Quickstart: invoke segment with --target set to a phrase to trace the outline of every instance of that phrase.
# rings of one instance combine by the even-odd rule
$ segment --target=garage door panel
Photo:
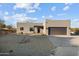
[[[67,28],[65,27],[49,27],[49,30],[48,28],[49,33],[47,34],[52,35],[66,35],[67,33]]]

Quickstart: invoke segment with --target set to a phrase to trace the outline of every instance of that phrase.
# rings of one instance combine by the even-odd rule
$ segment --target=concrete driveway
[[[49,37],[50,42],[55,46],[53,47],[57,47],[53,50],[55,51],[55,56],[79,56],[79,36],[49,36]]]

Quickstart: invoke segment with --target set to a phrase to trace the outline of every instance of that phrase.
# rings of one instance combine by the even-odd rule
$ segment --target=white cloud
[[[76,27],[74,28],[78,27],[79,29],[79,19],[72,19],[71,22],[71,27]]]
[[[5,20],[9,21],[7,20],[13,20],[13,19],[17,21],[24,21],[25,19],[25,14],[17,14],[10,16],[6,16],[5,14],[4,19]]]
[[[79,19],[74,19],[71,21],[79,22]]]
[[[71,27],[79,28],[79,22],[72,22],[71,25]]]
[[[4,20],[10,20],[11,18],[11,16],[4,16]]]
[[[39,20],[36,18],[31,18],[34,20]]]
[[[43,20],[45,18],[46,19],[53,18],[53,16],[51,15],[47,15],[49,16],[42,16]]]
[[[41,5],[38,3],[32,4],[34,3],[25,3],[27,4],[23,3],[18,3],[20,4],[17,3],[14,7],[14,9],[21,8],[27,10],[25,11],[32,13],[37,11],[35,10],[39,10],[41,8],[39,6]]]
[[[65,5],[72,5],[72,3],[65,3]]]
[[[29,13],[33,13],[37,11],[35,10],[28,10]]]
[[[49,18],[52,18],[54,16],[50,15],[49,14]]]
[[[67,6],[66,6],[62,9],[65,11],[66,11],[71,7]]]
[[[27,17],[19,18],[18,17],[17,22],[28,22],[26,21],[30,22],[33,22],[34,20],[34,22],[38,19],[34,17],[30,17],[26,16]]]
[[[3,14],[1,10],[0,11],[0,16],[4,15]]]
[[[54,6],[50,9],[53,11],[57,10],[56,9],[56,7]]]
[[[59,13],[61,14],[57,14],[57,16],[62,16],[67,14],[64,13]]]
[[[10,14],[6,11],[6,12],[3,13],[6,15]]]
[[[17,4],[13,7],[16,9],[17,8],[24,8],[29,4],[21,3],[23,4],[19,3],[15,3]]]
[[[4,16],[4,20],[6,21],[11,20],[15,20],[17,22],[24,22],[28,21],[37,20],[37,18],[33,17],[29,17],[24,14],[16,14],[12,16]]]
[[[26,20],[26,15],[24,14],[16,14],[11,17],[15,19],[18,21],[22,22]]]
[[[39,9],[41,8],[39,6],[41,5],[39,3],[35,3],[34,6],[34,8]]]
[[[42,18],[45,18],[45,16],[42,16]]]
[[[3,6],[1,5],[0,5],[1,8]]]
[[[71,8],[69,7],[73,4],[71,3],[65,3],[65,8],[64,6],[63,10],[66,11],[69,9]]]

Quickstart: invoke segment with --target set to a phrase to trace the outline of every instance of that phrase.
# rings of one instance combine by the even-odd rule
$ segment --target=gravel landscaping
[[[38,56],[49,55],[51,50],[53,49],[53,46],[48,39],[48,37],[46,36],[33,36],[19,35],[7,35],[4,37],[0,37],[0,43],[1,41],[0,46],[0,52],[3,53],[9,53],[9,55],[19,55],[23,56],[21,55],[26,56],[35,56],[33,55]],[[11,54],[10,51],[10,50],[12,50]]]
[[[33,36],[23,35],[19,35],[9,34],[11,35],[0,36],[0,55],[5,56],[5,55],[8,56],[75,56],[79,55],[79,36],[75,37],[77,36],[71,36],[69,37],[65,36],[67,37],[63,36],[49,36],[37,35]]]

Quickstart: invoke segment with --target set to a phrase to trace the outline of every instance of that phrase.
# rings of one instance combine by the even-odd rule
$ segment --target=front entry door
[[[40,28],[37,28],[37,33],[40,33]]]

